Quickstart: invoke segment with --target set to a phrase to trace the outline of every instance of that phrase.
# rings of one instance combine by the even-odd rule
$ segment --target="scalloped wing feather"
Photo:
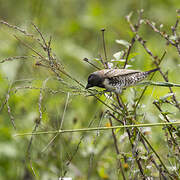
[[[101,70],[98,72],[108,78],[120,76],[131,74],[133,74],[141,72],[142,71],[137,70],[133,70],[123,69],[103,69],[105,70]]]

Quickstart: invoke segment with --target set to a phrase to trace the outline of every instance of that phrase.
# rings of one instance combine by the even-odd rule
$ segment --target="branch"
[[[177,84],[169,82],[158,82],[148,81],[144,81],[146,82],[141,82],[136,85],[149,85],[158,86],[171,87],[180,87],[180,84]]]
[[[54,134],[58,133],[62,134],[63,133],[80,132],[90,131],[105,130],[109,130],[122,128],[126,128],[143,127],[155,127],[159,126],[174,125],[179,125],[180,123],[180,121],[176,122],[161,123],[145,124],[128,125],[115,126],[107,127],[97,127],[91,128],[75,129],[65,130],[49,131],[41,131],[34,133],[19,133],[14,135],[15,137],[20,136],[36,135],[49,134]]]

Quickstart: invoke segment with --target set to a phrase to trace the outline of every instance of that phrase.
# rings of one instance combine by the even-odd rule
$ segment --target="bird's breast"
[[[116,87],[112,85],[112,82],[111,84],[109,79],[105,78],[103,84],[106,89],[110,91],[114,91],[116,88]]]

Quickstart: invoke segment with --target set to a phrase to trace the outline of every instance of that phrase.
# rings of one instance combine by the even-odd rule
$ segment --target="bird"
[[[114,92],[118,94],[121,94],[123,89],[127,87],[135,85],[139,82],[143,80],[150,74],[160,69],[158,68],[143,72],[139,70],[125,69],[104,69],[91,73],[88,78],[88,82],[86,86],[86,89],[88,89],[95,86],[97,87],[104,88],[109,92]]]

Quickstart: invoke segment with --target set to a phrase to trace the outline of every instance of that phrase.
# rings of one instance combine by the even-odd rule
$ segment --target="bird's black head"
[[[86,87],[86,89],[90,88],[91,87],[97,86],[98,87],[102,87],[103,89],[104,85],[102,84],[104,79],[98,74],[94,74],[94,73],[90,75],[89,75],[88,79],[88,83]]]

